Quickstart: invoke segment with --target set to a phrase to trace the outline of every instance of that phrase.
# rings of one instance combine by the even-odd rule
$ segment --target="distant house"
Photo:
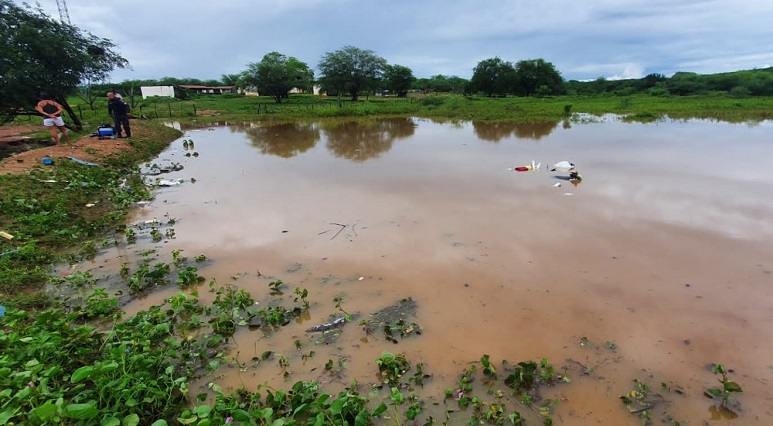
[[[159,97],[170,97],[174,99],[175,95],[174,86],[141,86],[140,88],[143,99],[156,96]]]
[[[238,89],[238,93],[240,93],[246,96],[259,96],[259,93],[257,87],[253,86],[247,86],[241,89]]]
[[[303,94],[308,92],[306,91],[297,87],[293,87],[289,92],[289,94]],[[321,90],[320,86],[316,85],[315,84],[312,88],[312,94],[318,96],[320,95],[320,90]]]
[[[238,92],[236,86],[214,86],[192,85],[178,85],[182,89],[187,90],[197,94],[213,94],[234,93]]]

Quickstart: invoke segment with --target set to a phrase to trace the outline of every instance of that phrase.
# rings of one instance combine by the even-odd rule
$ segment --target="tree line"
[[[722,93],[737,97],[754,96],[773,96],[773,67],[760,69],[711,74],[699,74],[691,72],[678,72],[669,78],[661,74],[652,73],[640,79],[608,80],[600,77],[593,81],[570,81],[566,83],[567,93],[571,95],[611,95],[624,96],[638,93],[659,96],[678,96],[701,95],[716,93]]]
[[[120,83],[104,83],[113,69],[129,67],[128,61],[117,52],[113,42],[51,18],[38,7],[20,6],[9,0],[0,0],[0,51],[4,52],[0,59],[0,125],[20,114],[37,114],[32,108],[44,90],[65,108],[76,127],[82,125],[67,101],[67,97],[77,94],[93,108],[96,100],[102,98],[107,90],[119,90],[132,105],[136,105],[141,86],[158,85],[195,85],[214,86],[223,85],[254,89],[280,103],[294,87],[308,92],[316,85],[329,96],[357,100],[360,96],[381,93],[402,97],[412,90],[426,93],[434,91],[494,96],[616,95],[643,93],[659,96],[679,96],[721,92],[736,96],[773,96],[773,68],[706,75],[680,71],[669,78],[659,74],[651,74],[641,79],[609,80],[601,78],[591,81],[565,80],[553,64],[541,58],[524,60],[513,63],[497,57],[482,60],[473,68],[470,80],[455,76],[436,75],[429,78],[416,78],[410,67],[391,63],[371,50],[348,46],[324,54],[317,65],[318,77],[310,66],[294,57],[277,52],[267,53],[259,62],[249,63],[241,73],[222,75],[220,80],[166,77],[154,80],[126,80]]]

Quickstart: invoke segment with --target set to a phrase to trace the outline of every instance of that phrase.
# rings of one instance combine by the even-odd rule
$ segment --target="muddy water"
[[[460,371],[486,352],[498,364],[503,358],[513,362],[546,357],[560,367],[568,358],[594,369],[590,376],[575,375],[573,383],[547,392],[560,402],[553,417],[565,424],[638,424],[616,397],[631,390],[634,377],[654,385],[669,381],[684,388],[687,396],[669,396],[668,413],[696,425],[712,418],[711,403],[700,395],[716,382],[704,366],[716,361],[736,370],[732,377],[744,387],[742,424],[773,424],[773,292],[773,203],[769,184],[773,179],[773,125],[766,123],[752,126],[701,121],[625,124],[609,118],[600,123],[525,125],[397,119],[380,121],[231,126],[185,132],[184,138],[194,140],[198,157],[186,157],[180,140],[160,157],[183,163],[186,169],[163,177],[197,180],[157,191],[156,201],[136,212],[135,220],[174,216],[176,238],[155,244],[145,240],[120,252],[120,262],[136,260],[138,248],[183,249],[190,256],[203,252],[213,260],[200,274],[250,290],[261,303],[269,302],[267,283],[278,278],[288,284],[283,297],[291,300],[294,287],[308,288],[312,304],[309,314],[269,337],[259,330],[238,331],[229,357],[244,365],[227,367],[205,379],[226,387],[287,386],[276,365],[252,364],[251,358],[271,349],[290,361],[291,380],[316,379],[336,390],[355,379],[364,384],[376,381],[374,360],[384,349],[403,353],[414,362],[423,361],[434,376],[428,391],[442,399],[443,388],[454,387]],[[416,319],[425,332],[394,345],[377,334],[369,336],[355,323],[346,326],[337,342],[320,346],[304,329],[331,320],[339,296],[346,312],[367,314],[406,296],[419,302]],[[562,160],[575,162],[585,180],[576,186],[545,170],[545,164]],[[130,313],[162,301],[178,289],[160,290],[126,307]],[[325,361],[347,358],[347,367],[338,377],[322,371]],[[532,161],[543,162],[543,170],[523,173],[505,170]],[[310,359],[300,358],[311,349],[317,353]],[[296,350],[294,340],[302,340],[303,350]],[[607,349],[603,342],[614,342],[616,350]]]

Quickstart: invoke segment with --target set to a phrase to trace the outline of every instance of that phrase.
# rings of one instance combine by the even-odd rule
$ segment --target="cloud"
[[[412,67],[415,75],[454,74],[468,79],[477,61],[495,56],[512,61],[541,57],[554,63],[567,79],[578,79],[639,77],[654,72],[669,74],[681,70],[708,73],[767,66],[773,62],[769,47],[773,42],[773,2],[766,0],[597,0],[593,1],[545,0],[538,2],[503,0],[484,2],[468,0],[446,1],[442,0],[377,2],[372,0],[225,0],[221,1],[187,0],[108,2],[101,0],[80,0],[69,4],[73,24],[116,42],[124,56],[131,61],[133,70],[118,70],[112,78],[156,78],[164,76],[218,78],[221,74],[238,72],[273,49],[316,66],[322,54],[349,44],[373,50],[391,62]],[[55,0],[41,0],[41,6],[55,17],[57,12]]]

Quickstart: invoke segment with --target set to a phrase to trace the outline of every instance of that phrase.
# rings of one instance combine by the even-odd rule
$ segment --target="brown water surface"
[[[183,163],[186,169],[163,177],[197,180],[157,191],[155,202],[137,211],[135,220],[174,216],[176,238],[155,244],[145,240],[120,252],[122,262],[136,260],[138,248],[183,249],[188,256],[204,253],[214,261],[200,270],[201,275],[248,289],[262,303],[268,300],[267,282],[278,278],[287,283],[285,299],[296,286],[310,290],[310,315],[267,337],[259,330],[239,330],[229,356],[244,363],[270,349],[290,360],[291,380],[316,379],[336,390],[355,379],[365,384],[376,381],[374,361],[383,350],[405,353],[409,360],[423,362],[434,376],[427,389],[442,402],[443,388],[454,387],[459,373],[486,352],[498,366],[503,358],[513,362],[546,357],[559,367],[569,358],[594,368],[594,374],[547,392],[560,401],[554,417],[563,424],[640,424],[618,401],[637,377],[654,385],[669,381],[684,388],[687,396],[670,396],[669,414],[697,425],[718,416],[702,390],[716,383],[705,365],[717,361],[736,371],[731,376],[743,386],[741,424],[773,424],[773,276],[773,167],[773,124],[745,125],[700,121],[625,124],[610,118],[601,123],[528,125],[504,123],[435,122],[423,119],[394,119],[375,121],[244,125],[187,131],[183,138],[194,140],[199,157],[186,157],[180,140],[160,157]],[[343,297],[343,309],[365,315],[406,296],[419,302],[416,319],[425,332],[394,345],[349,323],[335,344],[318,346],[304,330],[336,315],[335,297]],[[277,388],[288,386],[276,368],[265,365],[223,368],[202,382],[215,381],[227,389],[269,383]],[[577,187],[545,167],[562,160],[575,162],[584,179]],[[157,304],[179,290],[168,287],[126,306],[129,313]],[[347,357],[348,367],[339,379],[322,372],[326,360]],[[519,174],[505,169],[532,161],[542,162],[542,170]],[[303,362],[293,343],[297,338],[317,355]],[[615,351],[605,348],[603,342],[615,342]]]

